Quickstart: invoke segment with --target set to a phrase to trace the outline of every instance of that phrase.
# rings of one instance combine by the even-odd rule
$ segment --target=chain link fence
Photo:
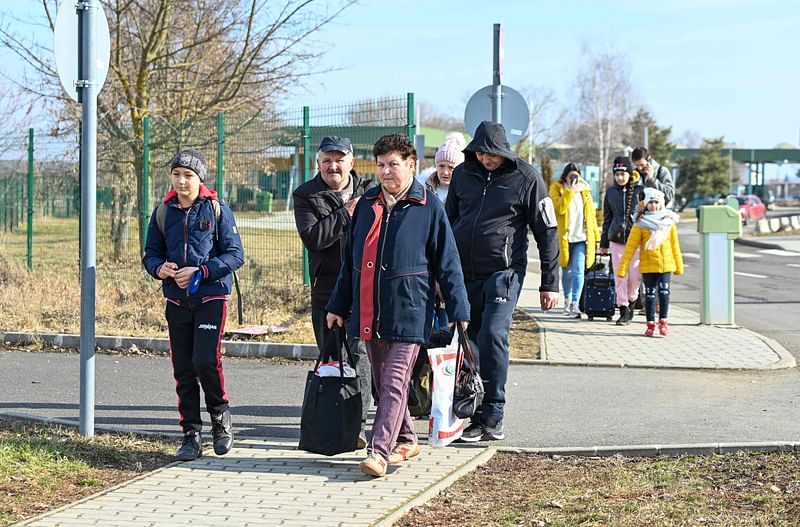
[[[204,153],[209,169],[205,184],[234,210],[245,248],[245,264],[240,273],[243,297],[248,301],[274,302],[299,312],[308,309],[307,279],[304,251],[294,224],[291,194],[298,185],[314,176],[316,150],[324,135],[348,136],[353,143],[357,171],[369,179],[376,175],[371,150],[376,139],[388,133],[414,134],[413,93],[404,97],[384,98],[320,107],[310,107],[277,113],[232,113],[207,116],[177,125],[158,118],[147,120],[143,140],[120,141],[100,138],[98,148],[97,191],[97,280],[146,280],[139,263],[151,213],[170,189],[169,162],[176,151],[189,146]],[[22,133],[0,137],[0,254],[13,261],[26,264],[33,273],[44,273],[51,269],[79,274],[80,185],[78,137],[58,138]],[[32,185],[32,219],[29,230],[29,193]]]

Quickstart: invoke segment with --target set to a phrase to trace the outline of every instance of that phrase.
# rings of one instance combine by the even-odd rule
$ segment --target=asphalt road
[[[794,441],[800,436],[800,422],[797,418],[800,401],[800,373],[796,369],[761,372],[719,372],[513,365],[509,375],[505,446],[532,447],[581,447],[623,445],[737,442]],[[139,431],[178,432],[176,398],[168,357],[155,357],[98,355],[96,363],[96,426],[111,425]],[[225,362],[226,385],[232,399],[236,431],[241,435],[298,438],[303,386],[307,365],[278,365],[263,361],[227,358]],[[77,354],[0,352],[0,412],[14,412],[77,420],[79,415],[79,362]],[[417,429],[423,437],[427,430],[427,421],[417,421]]]
[[[735,303],[734,308],[735,322],[739,325],[774,339],[800,360],[800,281],[797,276],[800,269],[800,253],[796,252],[757,248],[734,243],[734,285]],[[673,276],[672,301],[677,304],[699,312],[701,266],[699,256],[700,237],[696,230],[696,222],[687,221],[679,224],[679,237],[686,267],[684,276]]]

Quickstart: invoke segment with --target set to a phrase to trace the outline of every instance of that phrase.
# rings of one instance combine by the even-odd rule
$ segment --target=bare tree
[[[620,66],[628,62],[622,54],[613,52],[602,52],[597,54],[584,47],[585,64],[575,80],[578,93],[577,125],[587,145],[596,151],[595,159],[600,168],[602,183],[600,197],[601,203],[609,181],[609,166],[612,153],[619,147],[629,121],[628,110],[632,95],[632,88],[625,68]]]
[[[539,86],[526,86],[519,91],[528,102],[530,117],[529,129],[526,134],[515,146],[515,152],[522,157],[527,156],[529,163],[535,158],[540,157],[540,153],[545,151],[562,138],[563,122],[567,114],[566,109],[559,106],[558,100],[552,89]]]
[[[462,117],[454,117],[441,111],[432,104],[424,102],[420,102],[417,106],[417,120],[422,126],[451,131],[466,132],[464,121]]]
[[[157,146],[172,150],[197,139],[192,130],[200,119],[222,111],[246,111],[256,113],[273,108],[277,96],[314,71],[323,52],[311,45],[314,34],[335,18],[356,0],[251,0],[247,2],[236,0],[100,0],[108,19],[111,36],[110,77],[98,100],[100,136],[98,152],[106,152],[109,172],[113,175],[112,236],[117,257],[122,256],[132,211],[141,208],[143,200],[143,172],[142,151],[145,117],[150,116],[163,123],[170,132],[156,139]],[[51,64],[52,52],[33,41],[15,24],[6,23],[0,29],[0,42],[24,60],[37,74],[40,82],[27,87],[28,91],[56,102],[58,127],[74,127],[77,122],[77,108],[66,100]],[[51,30],[54,26],[55,0],[41,0],[42,18]]]

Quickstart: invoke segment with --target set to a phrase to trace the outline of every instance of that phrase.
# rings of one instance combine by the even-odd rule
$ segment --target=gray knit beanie
[[[178,167],[186,168],[193,171],[199,178],[202,183],[207,175],[207,170],[206,161],[202,153],[193,149],[185,149],[176,154],[171,162],[170,171]]]

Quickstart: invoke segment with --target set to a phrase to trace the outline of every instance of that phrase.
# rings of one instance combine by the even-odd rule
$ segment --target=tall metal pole
[[[410,140],[414,142],[416,132],[415,113],[415,97],[413,92],[409,92],[407,95],[407,135]],[[417,153],[424,157],[424,152],[422,153]]]
[[[143,144],[142,159],[143,167],[142,171],[143,175],[142,196],[141,219],[140,223],[141,227],[141,247],[145,248],[147,240],[147,233],[149,221],[148,214],[150,214],[149,200],[150,194],[149,181],[150,183],[150,116],[145,116],[143,120]]]
[[[494,24],[493,29],[494,36],[493,41],[493,83],[492,108],[492,121],[498,123],[502,123],[502,79],[504,66],[503,47],[503,31],[502,24]]]
[[[90,437],[94,435],[95,385],[95,323],[96,307],[95,298],[96,276],[96,155],[97,109],[96,52],[95,19],[99,8],[98,0],[81,0],[76,7],[79,18],[79,77],[78,86],[82,104],[81,155],[81,252],[80,265],[81,287],[80,356],[80,415],[79,430],[82,436]]]
[[[34,173],[34,129],[29,127],[28,154],[28,171],[27,175],[28,179],[28,190],[27,202],[28,206],[27,219],[27,265],[28,271],[32,271],[32,252],[33,230],[33,221]]]
[[[216,188],[219,200],[224,201],[224,145],[225,141],[224,122],[224,112],[218,112],[217,117],[217,177]]]
[[[310,178],[309,164],[311,161],[311,151],[310,107],[304,106],[302,110],[303,114],[303,129],[302,133],[303,151],[302,182],[308,182]],[[303,252],[303,278],[304,286],[310,287],[310,268],[308,251],[304,245]]]

